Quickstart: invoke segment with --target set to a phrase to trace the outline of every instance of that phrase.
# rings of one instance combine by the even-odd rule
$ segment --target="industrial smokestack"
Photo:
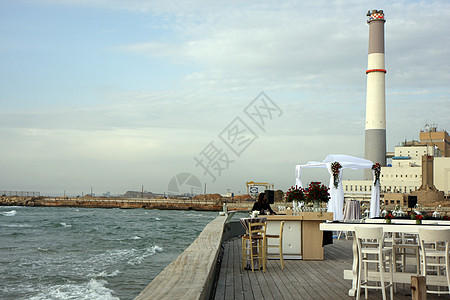
[[[366,72],[367,76],[366,116],[365,131],[365,158],[375,163],[379,163],[384,167],[386,164],[386,127],[385,104],[385,76],[386,72],[385,68],[384,47],[384,26],[385,20],[383,10],[372,10],[367,13],[369,29],[368,68]],[[365,171],[365,179],[368,180],[372,178],[372,173],[370,169]]]

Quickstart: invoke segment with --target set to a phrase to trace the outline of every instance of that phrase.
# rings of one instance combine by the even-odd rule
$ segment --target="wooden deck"
[[[285,269],[281,270],[279,260],[268,260],[266,273],[259,271],[253,272],[241,269],[241,240],[237,238],[224,243],[224,251],[214,299],[254,299],[258,300],[265,299],[356,299],[347,295],[351,285],[351,281],[343,279],[343,270],[352,268],[352,240],[334,240],[334,244],[324,247],[325,261],[285,260]],[[410,286],[398,284],[397,291],[394,295],[394,299],[411,299]],[[370,290],[368,299],[373,300],[381,299],[381,290]],[[428,300],[441,299],[448,299],[446,295],[440,296],[427,294]],[[364,299],[364,292],[361,292],[361,299]]]

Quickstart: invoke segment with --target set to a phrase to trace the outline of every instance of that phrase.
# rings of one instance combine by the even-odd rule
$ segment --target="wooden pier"
[[[356,299],[347,295],[351,285],[351,281],[343,279],[343,271],[352,267],[352,240],[334,240],[333,244],[324,247],[325,261],[284,260],[285,269],[281,270],[279,260],[269,260],[266,272],[241,270],[241,242],[239,238],[235,238],[224,243],[224,248],[221,266],[214,299],[220,300],[243,299],[315,299]],[[400,300],[411,300],[410,284],[398,284],[394,298]],[[381,290],[369,290],[369,300],[381,300]],[[448,299],[448,295],[439,296],[428,294],[427,300]],[[364,292],[361,292],[361,299],[364,299]]]

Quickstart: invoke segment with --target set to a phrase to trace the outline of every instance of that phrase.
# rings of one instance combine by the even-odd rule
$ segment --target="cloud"
[[[104,31],[99,25],[97,32],[109,32],[101,35],[101,49],[93,49],[104,56],[93,65],[89,57],[79,56],[79,48],[93,36],[83,36],[64,56],[66,82],[74,83],[69,92],[61,88],[62,93],[71,94],[70,101],[62,98],[59,102],[50,104],[43,100],[53,91],[38,84],[24,104],[10,105],[10,98],[2,94],[0,101],[7,107],[0,111],[0,153],[8,178],[1,177],[3,184],[13,187],[24,178],[24,185],[31,186],[36,179],[47,187],[64,185],[67,180],[75,183],[77,191],[95,181],[98,188],[120,193],[132,186],[151,183],[154,191],[163,191],[170,178],[182,171],[195,173],[202,180],[209,180],[194,163],[193,159],[209,142],[218,140],[218,134],[237,116],[243,116],[243,110],[262,90],[283,109],[283,116],[272,123],[265,132],[257,131],[259,138],[212,187],[221,192],[226,187],[242,190],[245,180],[261,179],[276,182],[277,187],[284,188],[293,183],[293,165],[321,159],[332,152],[359,156],[363,153],[368,32],[365,16],[367,9],[384,9],[386,16],[386,66],[388,145],[392,147],[406,137],[416,137],[424,122],[437,123],[444,129],[450,129],[448,102],[450,74],[447,63],[450,46],[446,31],[450,26],[450,4],[446,1],[381,1],[374,8],[370,2],[352,1],[265,1],[253,2],[231,1],[156,1],[80,0],[66,1],[42,0],[42,7],[79,9],[95,13],[94,20],[107,20]],[[93,70],[88,83],[96,95],[85,92],[78,97],[70,92],[77,89],[80,79],[71,75],[74,69]],[[117,16],[131,24],[133,30],[122,36]],[[51,73],[46,82],[49,87],[58,86],[60,73]],[[25,68],[13,70],[19,79],[31,72]],[[125,75],[121,66],[137,66]],[[36,64],[32,74],[40,74],[38,66],[45,70],[45,65]],[[87,94],[95,100],[91,103],[82,97]],[[19,92],[22,82],[15,82],[14,88]],[[145,80],[149,82],[148,86],[134,84]],[[41,61],[54,61],[50,54]],[[73,66],[67,57],[81,65]],[[20,90],[22,99],[27,97],[25,91]],[[45,47],[58,49],[57,45],[50,44]],[[116,80],[113,85],[103,77]],[[2,78],[11,78],[6,72]],[[26,45],[19,37],[17,42]]]

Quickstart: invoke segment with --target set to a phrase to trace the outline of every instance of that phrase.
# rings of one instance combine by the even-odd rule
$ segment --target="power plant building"
[[[366,109],[364,158],[382,166],[380,179],[381,193],[382,199],[384,195],[417,193],[425,190],[437,192],[446,195],[450,195],[450,139],[446,130],[438,131],[435,125],[426,125],[424,130],[420,132],[419,141],[406,141],[395,148],[395,152],[387,153],[386,148],[386,114],[385,91],[385,77],[387,72],[385,66],[385,49],[384,32],[385,16],[383,10],[372,10],[367,12],[367,22],[369,26],[369,38],[367,74]],[[370,200],[371,191],[373,186],[373,175],[371,169],[364,171],[364,180],[343,180],[344,195],[346,199]],[[405,205],[399,201],[395,204]]]
[[[406,141],[395,147],[395,152],[386,154],[390,163],[386,166],[381,168],[380,185],[382,194],[391,193],[412,193],[424,189],[435,189],[443,192],[447,197],[450,196],[450,155],[447,155],[450,144],[450,138],[448,134],[445,130],[439,131],[433,126],[430,128],[426,128],[420,132],[420,140]],[[343,180],[343,186],[345,198],[352,199],[366,200],[370,199],[370,195],[373,184],[373,180]],[[424,185],[424,176],[430,177],[428,187]],[[425,170],[424,161],[431,166],[428,172]],[[432,173],[427,176],[426,173]]]

